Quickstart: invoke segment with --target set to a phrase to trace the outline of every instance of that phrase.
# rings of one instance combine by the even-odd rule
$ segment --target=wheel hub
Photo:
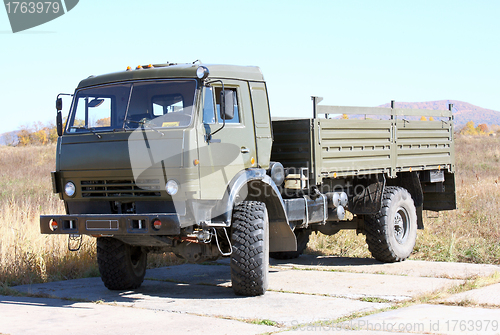
[[[398,209],[394,218],[394,232],[396,241],[401,244],[405,244],[404,243],[408,236],[408,230],[409,224],[408,219],[409,221],[408,215],[405,209],[400,207]]]

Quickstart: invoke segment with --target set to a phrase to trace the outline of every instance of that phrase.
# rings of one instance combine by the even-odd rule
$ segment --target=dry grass
[[[355,231],[345,230],[331,236],[324,235],[320,233],[313,233],[310,238],[307,249],[304,252],[308,254],[319,255],[335,255],[340,257],[369,258],[371,255],[365,242],[365,238],[362,234],[356,235]]]
[[[478,263],[500,264],[500,139],[494,137],[476,136],[459,136],[456,140],[456,160],[457,170],[456,177],[458,210],[443,212],[437,217],[437,213],[424,213],[425,230],[419,231],[415,251],[411,258],[416,259],[438,261],[452,261]],[[363,235],[356,236],[355,231],[345,231],[333,236],[313,235],[308,248],[306,252],[351,257],[370,257]]]
[[[40,235],[39,222],[39,214],[47,214],[64,213],[64,207],[58,196],[52,193],[50,171],[55,170],[55,145],[47,146],[9,147],[0,147],[0,282],[0,287],[7,285],[16,285],[99,275],[96,262],[95,239],[84,235],[81,249],[76,252],[68,251],[68,236],[48,235]],[[163,266],[169,264],[178,263],[173,255],[169,254],[149,255],[149,267]]]
[[[472,137],[462,136],[457,138],[457,172],[456,177],[458,210],[442,213],[439,218],[427,220],[426,230],[422,232],[419,238],[414,258],[429,260],[454,261],[478,263],[500,264],[500,143],[500,139],[489,137]]]
[[[55,169],[55,145],[37,147],[0,147],[0,286],[41,282],[98,275],[96,262],[95,239],[84,236],[82,248],[77,252],[67,251],[67,236],[40,235],[38,215],[48,213],[64,213],[63,203],[51,191],[50,171]],[[500,264],[500,139],[488,137],[457,137],[457,170],[456,179],[459,210],[441,213],[439,218],[425,218],[426,230],[420,232],[412,259]],[[352,231],[343,231],[333,236],[313,235],[307,253],[335,255],[346,257],[371,257],[362,235],[357,235]],[[172,254],[149,255],[148,267],[154,267],[180,263]]]

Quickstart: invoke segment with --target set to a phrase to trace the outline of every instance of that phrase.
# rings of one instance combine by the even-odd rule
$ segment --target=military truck
[[[61,94],[56,99],[58,135],[56,169],[52,174],[53,190],[64,202],[66,214],[41,215],[40,221],[41,232],[45,234],[68,234],[71,249],[78,249],[83,234],[97,238],[97,260],[103,283],[110,290],[137,289],[145,277],[147,254],[171,252],[191,262],[204,262],[229,256],[232,286],[236,295],[255,296],[264,294],[267,289],[269,258],[286,259],[298,257],[306,247],[312,231],[332,235],[346,228],[364,234],[373,257],[384,262],[404,261],[413,251],[418,230],[423,228],[423,210],[439,211],[456,209],[453,116],[452,111],[398,109],[392,104],[390,108],[373,108],[326,106],[319,104],[322,98],[312,97],[313,117],[271,119],[266,84],[259,67],[195,64],[160,64],[140,66],[115,73],[89,77],[81,81],[73,94],[67,121],[63,123]]]

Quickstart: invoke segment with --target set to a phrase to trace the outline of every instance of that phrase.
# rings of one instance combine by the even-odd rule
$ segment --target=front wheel
[[[377,214],[365,217],[365,223],[366,241],[373,257],[382,262],[395,262],[402,261],[409,257],[412,252],[416,242],[417,232],[417,220],[416,209],[412,198],[408,191],[403,188],[390,186],[385,189],[383,197],[381,210]]]
[[[232,251],[230,264],[232,287],[235,294],[246,296],[255,296],[262,295],[266,292],[268,285],[269,257],[269,225],[266,207],[263,202],[251,201],[246,201],[235,206],[233,210],[232,221]]]
[[[145,276],[147,261],[147,253],[143,251],[141,247],[137,247],[129,245],[117,239],[106,237],[97,238],[97,255],[98,265],[102,280],[105,286],[111,290],[118,290],[135,289],[141,286]]]

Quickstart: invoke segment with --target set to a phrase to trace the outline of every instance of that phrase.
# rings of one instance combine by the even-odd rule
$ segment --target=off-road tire
[[[310,229],[295,229],[294,232],[296,237],[297,243],[297,251],[275,252],[270,252],[270,257],[276,259],[280,260],[293,259],[298,258],[304,251],[307,247],[309,240],[310,235],[313,231]]]
[[[269,257],[269,227],[267,211],[264,203],[255,201],[246,201],[235,206],[233,210],[232,221],[232,231],[231,235],[232,243],[232,251],[230,264],[232,287],[235,294],[246,296],[257,296],[262,295],[266,292],[268,285]]]
[[[412,252],[415,245],[417,233],[417,217],[414,202],[409,192],[403,188],[399,187],[390,186],[385,188],[382,201],[382,206],[380,212],[374,215],[365,217],[365,225],[366,241],[373,257],[382,262],[397,262],[402,261],[409,257]]]
[[[114,238],[106,237],[97,238],[97,259],[102,281],[107,288],[111,290],[120,290],[135,289],[141,286],[145,276],[147,261],[147,252],[145,252],[139,247],[134,247]]]

